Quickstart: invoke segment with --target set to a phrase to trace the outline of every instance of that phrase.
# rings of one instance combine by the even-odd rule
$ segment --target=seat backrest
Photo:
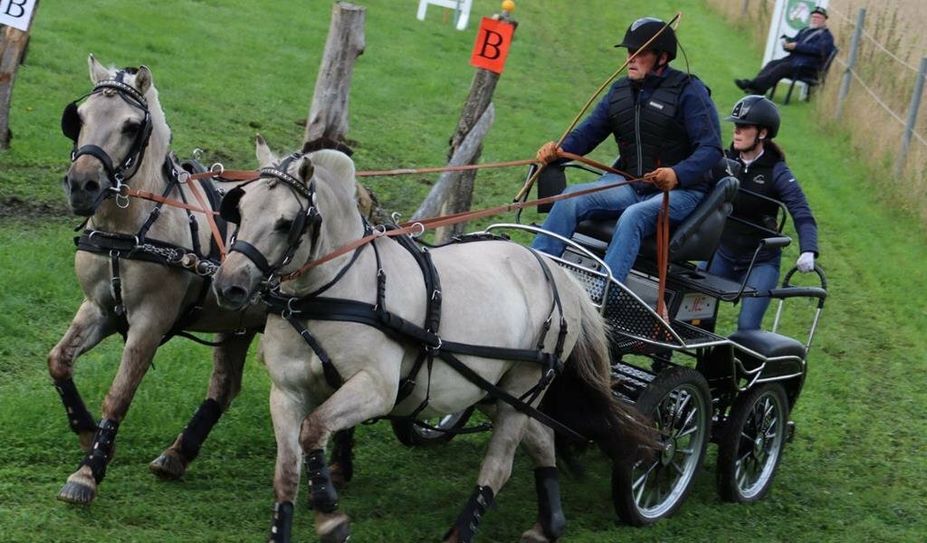
[[[831,66],[839,51],[838,47],[833,47],[821,67],[812,73],[807,73],[799,72],[798,80],[810,85],[823,85]]]
[[[718,247],[727,217],[731,214],[739,186],[739,180],[731,175],[719,180],[713,189],[687,218],[674,229],[669,245],[669,261],[709,260]]]

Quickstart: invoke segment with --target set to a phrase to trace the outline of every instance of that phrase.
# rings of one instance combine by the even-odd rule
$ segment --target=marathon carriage
[[[784,447],[794,434],[794,423],[788,417],[801,392],[807,372],[807,356],[827,294],[824,272],[815,266],[819,286],[793,285],[794,268],[785,275],[781,287],[765,292],[701,271],[695,262],[710,260],[720,241],[721,232],[727,221],[738,221],[763,232],[766,236],[754,254],[754,260],[762,248],[782,248],[792,241],[781,234],[787,214],[782,202],[775,230],[730,216],[737,193],[769,199],[740,188],[734,170],[739,164],[726,160],[718,167],[720,181],[689,218],[673,230],[670,239],[665,302],[670,318],[669,325],[655,312],[658,292],[655,242],[646,239],[626,285],[614,280],[602,259],[616,221],[582,221],[568,244],[563,256],[555,260],[579,279],[612,328],[611,354],[615,393],[636,404],[641,413],[650,416],[660,435],[662,450],[642,457],[627,470],[617,466],[611,475],[614,509],[622,520],[640,527],[675,513],[687,497],[711,441],[718,444],[717,486],[723,500],[747,503],[762,499],[769,490]],[[780,300],[771,331],[738,331],[726,337],[713,333],[720,302],[733,302],[753,296]],[[805,343],[778,333],[785,299],[806,297],[817,301]],[[566,185],[564,167],[595,171],[575,162],[546,168],[539,179],[540,195],[560,192]],[[519,229],[542,235],[555,235],[538,228],[516,223],[489,226],[488,231]]]

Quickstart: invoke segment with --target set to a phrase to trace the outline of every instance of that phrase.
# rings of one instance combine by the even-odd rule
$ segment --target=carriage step
[[[648,372],[637,367],[619,362],[613,362],[611,366],[612,389],[615,394],[624,400],[633,402],[655,377],[652,373]]]

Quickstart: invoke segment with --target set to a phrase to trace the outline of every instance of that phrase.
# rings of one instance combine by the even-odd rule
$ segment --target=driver
[[[813,271],[818,253],[816,222],[802,189],[785,162],[784,151],[773,141],[781,125],[778,108],[764,96],[750,95],[737,102],[730,115],[725,120],[733,123],[733,140],[726,155],[742,164],[739,177],[741,190],[734,203],[732,217],[776,231],[778,203],[750,194],[755,194],[783,202],[791,215],[799,238],[800,255],[795,265],[801,273]],[[742,282],[761,239],[768,236],[755,228],[735,220],[729,221],[725,227],[720,245],[708,267],[709,273]],[[761,249],[746,281],[747,285],[761,291],[775,288],[779,278],[781,249]],[[738,323],[738,330],[759,329],[765,312],[770,302],[770,297],[743,298]]]
[[[615,166],[637,177],[645,177],[652,182],[638,181],[603,191],[556,201],[542,227],[567,238],[571,237],[578,223],[585,219],[619,219],[604,258],[616,279],[623,282],[636,258],[642,239],[656,232],[657,215],[662,205],[662,190],[669,191],[669,217],[672,225],[683,221],[701,201],[714,182],[708,171],[723,158],[718,115],[707,87],[695,76],[672,68],[668,65],[677,55],[677,40],[673,29],[661,20],[649,17],[636,20],[628,28],[622,41],[615,46],[628,48],[628,55],[637,54],[629,63],[627,76],[617,80],[588,117],[566,137],[561,148],[549,141],[538,150],[537,159],[545,164],[557,160],[559,150],[581,155],[589,153],[610,135],[614,135],[620,154]],[[557,256],[563,253],[564,243],[550,236],[540,235],[534,239],[533,248]],[[569,187],[567,193],[598,185],[618,182],[625,178],[614,174],[605,174],[595,182]],[[657,36],[645,49],[641,49],[653,36]]]

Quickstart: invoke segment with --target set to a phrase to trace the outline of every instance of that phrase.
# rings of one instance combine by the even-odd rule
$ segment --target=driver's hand
[[[651,181],[662,191],[670,191],[678,185],[678,180],[675,171],[669,167],[661,167],[645,175],[644,178]]]
[[[815,262],[815,256],[813,252],[802,252],[796,262],[796,266],[799,271],[803,273],[807,273],[814,270]]]
[[[559,158],[562,151],[555,141],[550,141],[541,146],[536,154],[536,158],[540,163],[545,165]]]

